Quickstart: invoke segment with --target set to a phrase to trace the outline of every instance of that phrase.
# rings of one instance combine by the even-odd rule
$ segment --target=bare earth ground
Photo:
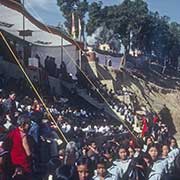
[[[159,74],[152,72],[151,73],[151,77],[147,76],[143,74],[142,77],[138,75],[138,76],[130,74],[131,73],[124,73],[126,74],[124,77],[123,81],[123,85],[128,89],[134,92],[137,96],[138,101],[140,105],[146,105],[147,109],[150,109],[158,113],[168,125],[171,132],[174,133],[177,139],[180,146],[180,88],[179,90],[180,86],[179,84],[180,80],[179,78],[171,77],[163,77]]]

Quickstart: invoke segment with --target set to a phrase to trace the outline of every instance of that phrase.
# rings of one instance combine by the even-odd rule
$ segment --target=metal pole
[[[61,36],[61,64],[63,60],[63,38]]]
[[[81,49],[79,49],[79,66],[82,71],[82,62]]]
[[[24,36],[25,26],[25,20],[24,11],[25,7],[24,4],[24,0],[23,1],[23,40],[25,40],[25,34]]]
[[[24,15],[25,11],[25,7],[24,3],[25,5],[25,0],[23,0],[23,58],[24,64],[26,64],[25,61],[25,16]]]

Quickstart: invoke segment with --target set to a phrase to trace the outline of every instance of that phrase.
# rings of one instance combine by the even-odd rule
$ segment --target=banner
[[[73,77],[73,79],[76,79],[76,75],[77,71],[76,65],[72,62],[75,61],[75,62],[77,61],[79,57],[79,53],[75,46],[74,45],[66,46],[63,47],[63,57],[61,56],[61,52],[60,48],[62,47],[50,47],[36,46],[34,45],[32,46],[31,57],[36,57],[38,54],[38,56],[40,60],[40,65],[43,67],[45,67],[45,60],[47,57],[47,56],[55,58],[55,62],[57,66],[57,68],[61,68],[60,67],[62,60],[63,60],[66,66],[68,73],[71,73]]]
[[[38,68],[39,66],[39,62],[37,61],[40,61],[36,58],[34,57],[32,58],[28,58],[28,66],[30,67],[34,67]]]

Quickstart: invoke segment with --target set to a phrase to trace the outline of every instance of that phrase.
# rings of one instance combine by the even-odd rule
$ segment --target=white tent
[[[26,29],[23,29],[23,7],[22,8],[22,12],[16,10],[12,8],[5,6],[0,0],[0,29],[1,29],[21,39],[23,39],[23,31],[24,30],[27,32],[24,32],[26,35],[28,31],[29,32],[29,36],[25,36],[25,40],[33,44],[47,46],[60,46],[61,44],[61,36],[51,33],[52,32],[50,28],[46,27],[46,26],[39,22],[39,26],[44,26],[45,31],[39,27],[38,26],[36,22],[36,24],[32,21],[34,21],[34,18],[29,16],[24,15],[24,28]],[[64,39],[63,40],[63,45],[68,45],[72,44],[72,43]]]
[[[47,55],[55,58],[55,61],[58,68],[60,65],[62,60],[64,61],[67,67],[67,71],[75,77],[76,71],[76,65],[71,61],[77,61],[79,57],[79,52],[77,44],[72,39],[65,35],[55,28],[48,27],[37,20],[33,17],[25,10],[21,4],[14,2],[10,0],[0,0],[0,31],[3,31],[23,41],[23,39],[31,45],[31,58],[38,54],[41,60],[41,64],[44,65],[44,61]]]

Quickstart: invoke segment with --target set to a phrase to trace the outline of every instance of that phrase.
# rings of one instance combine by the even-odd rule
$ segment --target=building
[[[101,44],[99,45],[99,49],[103,51],[110,51],[111,50],[110,45],[105,43],[106,44]]]

